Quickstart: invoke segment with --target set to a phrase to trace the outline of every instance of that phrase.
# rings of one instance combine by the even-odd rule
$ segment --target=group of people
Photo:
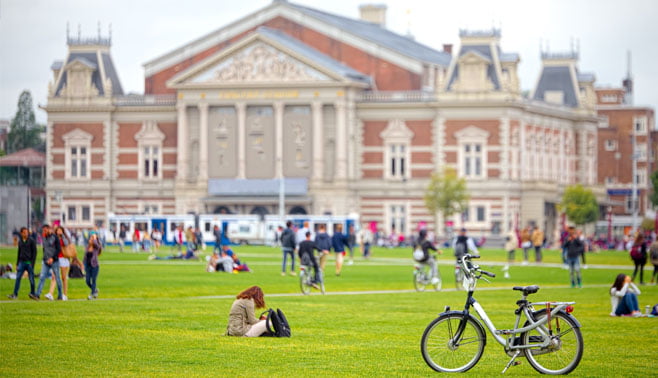
[[[353,226],[350,226],[348,234],[343,234],[343,224],[336,225],[333,235],[329,236],[324,224],[319,225],[318,232],[314,235],[310,229],[308,222],[304,222],[303,226],[295,231],[291,221],[287,221],[285,229],[281,232],[280,240],[283,256],[282,270],[281,275],[285,277],[287,268],[287,259],[291,260],[289,275],[296,275],[295,268],[295,252],[296,252],[302,264],[313,268],[315,280],[313,284],[317,284],[320,278],[320,271],[324,271],[327,259],[332,250],[335,254],[336,259],[335,272],[336,276],[340,276],[345,257],[347,253],[346,249],[350,251],[350,256],[349,265],[353,264],[353,254],[356,243],[356,239]],[[363,257],[367,258],[369,256],[370,242],[367,238],[364,242]],[[316,260],[315,251],[318,251],[318,257]]]
[[[7,296],[11,299],[18,298],[22,278],[26,273],[30,284],[29,298],[39,301],[46,280],[51,279],[49,292],[44,297],[50,300],[54,300],[54,289],[57,288],[57,299],[67,301],[68,297],[68,277],[71,269],[79,270],[86,278],[86,283],[90,290],[89,299],[95,299],[98,295],[98,289],[96,284],[99,271],[98,257],[101,253],[103,248],[97,234],[92,231],[89,235],[82,264],[78,259],[75,244],[65,229],[59,225],[53,229],[47,224],[42,227],[41,237],[43,256],[39,281],[35,291],[35,272],[37,253],[37,239],[30,236],[27,227],[21,228],[17,248],[16,279],[13,293]],[[69,249],[73,246],[72,253],[64,253],[64,249]]]
[[[208,263],[206,267],[206,272],[222,272],[229,273],[252,272],[248,265],[240,260],[237,255],[227,244],[222,244],[221,248],[217,248],[213,251],[213,255],[208,257]]]
[[[159,227],[154,227],[150,233],[145,230],[141,230],[141,228],[136,226],[131,237],[132,252],[137,252],[144,251],[149,253],[152,251],[157,252],[162,244],[163,234]],[[121,223],[118,233],[113,228],[112,233],[114,237],[115,244],[119,245],[120,252],[122,253],[128,236],[128,231],[125,225]]]

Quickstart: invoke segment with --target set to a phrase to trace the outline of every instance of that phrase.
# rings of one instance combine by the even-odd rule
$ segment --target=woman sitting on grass
[[[264,295],[262,289],[257,286],[253,286],[238,294],[231,307],[226,335],[231,336],[235,336],[258,337],[267,331],[266,323],[266,319],[257,319],[255,315],[255,308],[265,308]]]
[[[620,273],[616,278],[610,290],[612,309],[611,316],[640,316],[641,314],[638,303],[637,295],[641,294],[640,290],[637,287],[631,280],[630,276]]]

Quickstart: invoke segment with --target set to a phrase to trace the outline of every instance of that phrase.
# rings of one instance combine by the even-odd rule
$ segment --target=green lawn
[[[412,291],[412,264],[409,249],[375,249],[371,261],[356,260],[354,266],[345,266],[340,278],[333,274],[333,259],[327,264],[326,295],[300,296],[297,277],[280,276],[280,251],[269,247],[237,247],[235,252],[254,269],[252,274],[205,273],[205,261],[149,261],[146,254],[118,253],[112,247],[102,255],[99,279],[100,297],[97,301],[86,301],[88,292],[83,280],[71,280],[68,302],[31,301],[27,299],[30,284],[23,279],[18,301],[9,301],[6,297],[13,289],[14,280],[0,280],[0,376],[38,375],[43,376],[83,375],[110,376],[126,375],[319,376],[426,376],[434,373],[421,358],[419,341],[425,327],[447,304],[455,310],[463,306],[464,292],[454,292],[450,251],[439,258],[445,291],[417,293]],[[610,309],[608,289],[617,273],[632,273],[632,265],[627,253],[609,252],[588,255],[589,269],[583,271],[584,289],[568,288],[568,272],[558,267],[512,266],[510,279],[502,278],[501,264],[507,257],[501,250],[483,250],[481,265],[499,275],[490,283],[480,282],[476,296],[498,328],[511,328],[518,293],[509,289],[515,285],[538,284],[543,288],[530,299],[576,301],[574,314],[582,324],[586,352],[574,376],[646,376],[654,374],[658,335],[658,318],[615,318],[608,316]],[[293,337],[289,339],[262,338],[252,339],[223,336],[232,299],[241,290],[252,285],[262,286],[268,307],[284,309],[292,327]],[[509,358],[489,334],[484,358],[467,374],[475,376],[499,375]],[[640,306],[658,303],[658,286],[641,286]],[[534,375],[535,371],[524,361],[520,366],[510,368],[509,375]],[[0,263],[15,262],[15,248],[0,248]],[[560,263],[558,251],[545,251],[546,263]],[[652,271],[646,269],[645,275],[647,282]]]

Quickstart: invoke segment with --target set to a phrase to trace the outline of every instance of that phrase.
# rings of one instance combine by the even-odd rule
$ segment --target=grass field
[[[449,251],[439,259],[444,291],[413,292],[412,265],[409,249],[375,249],[371,260],[356,259],[354,266],[345,266],[340,278],[333,275],[333,260],[328,261],[326,282],[327,295],[301,296],[297,277],[280,276],[281,252],[270,247],[235,247],[236,252],[255,272],[235,274],[205,273],[205,261],[149,261],[146,254],[119,253],[112,248],[102,254],[99,278],[100,298],[94,301],[86,300],[88,291],[82,279],[70,280],[69,302],[30,301],[27,297],[30,283],[23,279],[18,301],[10,301],[5,297],[12,292],[14,280],[0,280],[0,376],[80,376],[159,375],[282,376],[426,376],[433,374],[420,355],[419,341],[425,327],[447,304],[456,310],[463,306],[464,292],[455,292]],[[542,290],[530,297],[534,301],[550,300],[577,301],[574,314],[581,323],[585,346],[584,356],[573,376],[655,376],[655,357],[658,350],[658,318],[610,318],[609,287],[618,272],[632,273],[632,265],[627,253],[605,252],[588,255],[589,269],[583,271],[584,289],[568,288],[568,272],[559,267],[558,251],[545,251],[546,266],[512,266],[510,280],[502,277],[501,264],[506,258],[502,250],[483,250],[481,265],[499,275],[490,283],[480,282],[476,296],[498,328],[511,328],[518,293],[511,290],[514,285],[539,284]],[[235,295],[250,285],[262,286],[268,307],[283,308],[291,324],[293,337],[289,339],[263,338],[250,339],[224,336],[228,311]],[[484,357],[468,374],[474,376],[499,375],[509,358],[489,334]],[[658,304],[658,286],[641,286],[640,306]],[[520,366],[509,368],[508,375],[533,375],[537,373],[523,360]],[[15,262],[15,248],[0,248],[0,263]],[[647,282],[652,271],[647,269],[644,276]]]

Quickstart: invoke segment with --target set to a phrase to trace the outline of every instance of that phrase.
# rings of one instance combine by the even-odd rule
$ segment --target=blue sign
[[[610,196],[631,196],[632,194],[632,189],[608,189],[606,193]],[[640,194],[640,189],[636,189],[638,197]]]

